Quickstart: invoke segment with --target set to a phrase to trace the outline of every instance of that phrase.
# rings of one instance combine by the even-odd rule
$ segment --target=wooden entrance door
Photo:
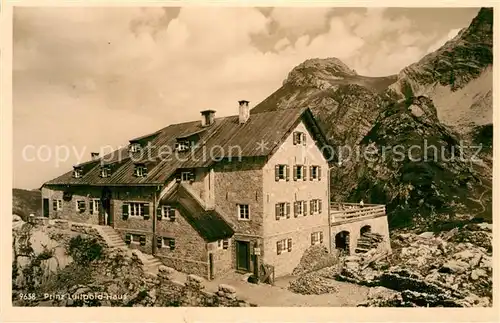
[[[43,216],[47,218],[49,217],[49,200],[48,198],[44,198],[43,201]]]
[[[236,249],[237,265],[237,269],[239,270],[250,271],[250,249],[249,242],[243,241],[236,241]]]

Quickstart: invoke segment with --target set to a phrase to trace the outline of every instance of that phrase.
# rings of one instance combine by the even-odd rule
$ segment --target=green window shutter
[[[320,232],[320,243],[323,243],[323,232]]]
[[[310,214],[312,215],[314,213],[314,209],[313,204],[314,204],[314,200],[311,200],[310,203]]]
[[[140,238],[140,245],[143,246],[146,244],[146,236],[144,235],[143,234]]]
[[[288,165],[285,165],[286,175],[286,181],[289,181],[290,174],[290,170]]]
[[[143,218],[146,220],[148,220],[150,217],[149,203],[144,203],[146,204],[142,204],[143,214]]]
[[[127,204],[123,204],[122,207],[122,216],[123,220],[127,220],[129,216],[129,205]]]
[[[279,181],[279,165],[275,165],[275,181]]]
[[[290,237],[288,240],[288,252],[291,252],[292,248],[292,240]]]
[[[319,213],[322,213],[322,201],[320,198],[318,201],[319,206],[318,204]]]
[[[302,168],[303,173],[302,176],[303,181],[306,181],[307,179],[307,167],[304,165]]]
[[[295,131],[293,134],[293,145],[296,145],[297,143],[297,134]]]
[[[93,214],[94,206],[94,202],[95,201],[91,200],[89,202],[89,211],[91,215]]]
[[[305,147],[306,143],[306,137],[307,139],[306,133],[303,133],[302,138],[303,136],[302,141],[303,139],[303,144]]]
[[[169,246],[171,250],[174,250],[175,248],[175,239],[170,239],[169,242]]]
[[[228,249],[229,243],[230,242],[226,239],[224,240],[223,241],[223,249]]]
[[[177,172],[175,176],[176,182],[180,182],[181,180],[181,173],[179,172]]]
[[[290,212],[291,214],[290,209],[290,204],[288,201],[286,204],[286,218],[290,218]]]
[[[297,181],[297,167],[295,164],[293,167],[293,180],[296,181]]]
[[[171,221],[175,221],[176,216],[175,212],[175,208],[171,207],[169,210],[169,218]]]
[[[194,172],[190,172],[189,175],[189,179],[191,182],[195,181],[195,174]]]
[[[309,180],[312,181],[313,179],[313,170],[312,172],[313,166],[309,166]]]
[[[162,246],[162,242],[163,238],[161,237],[157,237],[157,247],[159,250]]]
[[[131,242],[131,234],[126,234],[125,237],[125,242],[126,244],[130,244]]]
[[[311,245],[314,245],[314,233],[311,233]]]
[[[275,214],[276,220],[279,220],[280,218],[280,208],[279,203],[275,205]]]
[[[307,201],[303,201],[303,215],[306,216],[307,214]]]
[[[281,246],[280,241],[277,241],[276,245],[277,243],[277,254],[280,255],[281,253]]]
[[[317,171],[318,175],[316,176],[318,176],[318,180],[321,180],[321,171],[322,167],[318,166],[318,170]]]
[[[158,207],[156,211],[157,219],[157,220],[161,220],[162,218],[162,208],[160,207]]]
[[[57,211],[57,200],[53,200],[53,210],[56,211]]]
[[[294,202],[294,217],[298,217],[298,202]]]

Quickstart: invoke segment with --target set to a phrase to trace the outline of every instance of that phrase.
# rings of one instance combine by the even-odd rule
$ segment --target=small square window
[[[181,181],[185,182],[186,181],[191,181],[191,180],[193,177],[192,172],[181,172]]]
[[[136,165],[134,170],[135,174],[135,176],[139,177],[143,177],[147,176],[147,168],[143,165]]]
[[[239,204],[237,205],[238,209],[238,219],[243,220],[249,220],[249,205],[247,204]]]
[[[86,208],[85,205],[85,201],[83,200],[78,200],[76,203],[77,210],[80,212],[84,212]]]
[[[320,167],[316,166],[311,166],[311,179],[318,179],[318,168]]]
[[[74,169],[73,173],[73,177],[76,178],[81,178],[82,176],[82,170],[79,168],[75,169]]]
[[[130,152],[136,153],[134,152],[139,152],[141,148],[141,145],[138,143],[132,143],[129,148]]]

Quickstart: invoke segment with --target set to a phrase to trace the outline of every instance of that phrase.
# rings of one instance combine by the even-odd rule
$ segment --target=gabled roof
[[[154,133],[139,138],[151,138],[150,145],[143,154],[143,158],[137,158],[136,152],[131,159],[127,146],[103,157],[103,164],[120,163],[120,166],[115,169],[108,178],[100,178],[100,162],[77,179],[72,177],[72,172],[68,172],[44,184],[45,185],[93,185],[98,186],[129,185],[162,185],[179,169],[186,168],[207,167],[224,158],[253,157],[271,156],[302,119],[313,133],[316,140],[320,146],[327,143],[325,136],[308,108],[298,108],[250,114],[249,118],[244,124],[240,124],[238,115],[220,118],[216,118],[213,124],[207,127],[202,127],[200,121],[196,121],[170,125]],[[195,133],[199,136],[195,149],[183,153],[175,152],[175,145],[177,138],[189,136]],[[136,163],[142,160],[148,160],[148,175],[144,177],[136,177],[133,172]]]

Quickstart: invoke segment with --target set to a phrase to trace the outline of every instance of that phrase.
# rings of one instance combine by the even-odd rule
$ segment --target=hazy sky
[[[14,8],[13,74],[14,188],[37,188],[44,182],[69,170],[75,163],[89,159],[91,151],[99,151],[102,145],[116,147],[127,144],[129,139],[157,130],[169,124],[198,119],[200,110],[215,109],[218,116],[237,114],[237,100],[246,99],[254,106],[280,87],[290,70],[307,58],[338,57],[360,74],[373,76],[395,74],[456,35],[461,28],[467,27],[477,12],[477,8],[441,9],[285,8],[189,8]],[[57,145],[62,159],[66,148],[71,153],[66,161],[57,161],[55,155]]]

